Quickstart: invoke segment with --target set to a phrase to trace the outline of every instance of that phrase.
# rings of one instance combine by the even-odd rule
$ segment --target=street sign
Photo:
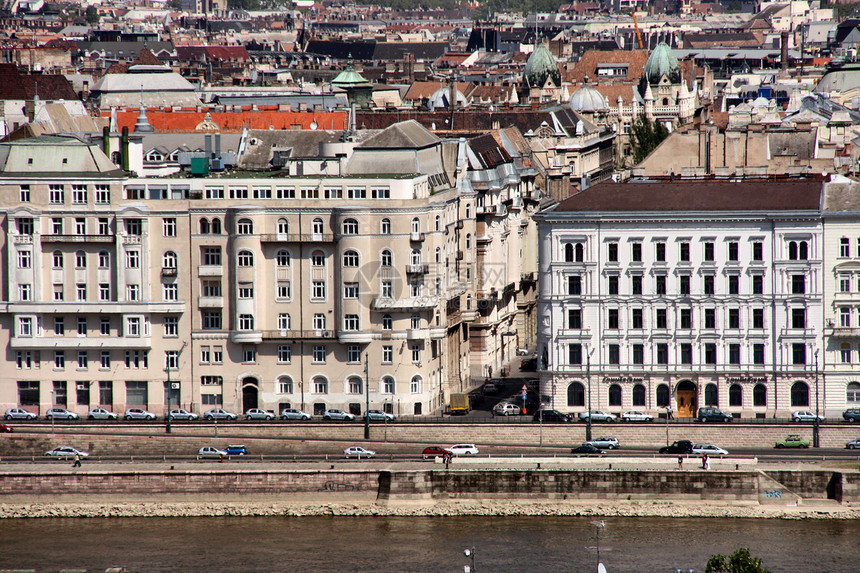
[[[524,384],[522,387],[522,393],[525,394],[527,393],[527,386]]]

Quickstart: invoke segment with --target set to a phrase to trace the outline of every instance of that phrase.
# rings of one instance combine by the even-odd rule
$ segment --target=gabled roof
[[[599,65],[614,64],[627,64],[628,74],[626,80],[631,81],[638,81],[644,73],[644,68],[649,56],[649,50],[634,50],[630,51],[618,50],[604,51],[590,50],[584,53],[571,71],[562,73],[563,80],[574,83],[583,83],[587,74],[592,81],[599,79],[597,72]]]
[[[247,51],[244,46],[180,46],[176,47],[177,59],[181,61],[194,61],[213,60],[217,61],[234,60],[248,60],[249,56]]]
[[[51,173],[74,174],[85,173],[89,175],[99,174],[113,176],[118,176],[122,173],[95,143],[89,143],[75,137],[51,135],[43,135],[37,137],[9,142],[0,143],[0,172],[8,176],[14,174],[28,174]]]
[[[408,120],[394,124],[357,146],[366,149],[420,149],[438,144],[442,140],[414,120]]]
[[[195,132],[204,122],[208,113],[213,123],[218,126],[217,131],[228,132],[240,131],[246,128],[257,129],[289,130],[296,128],[310,130],[314,121],[321,129],[340,130],[347,128],[347,111],[321,112],[278,111],[274,106],[270,109],[222,112],[208,111],[166,111],[162,109],[146,109],[147,117],[151,126],[158,132]],[[126,111],[117,111],[117,130],[127,126],[132,132],[139,116],[139,111],[135,109]],[[111,112],[102,112],[107,116]],[[200,131],[214,131],[208,129]]]
[[[501,146],[491,134],[483,134],[469,140],[469,145],[480,164],[480,169],[488,169],[496,167],[499,165],[511,162],[511,158],[507,151]]]
[[[78,97],[69,81],[63,75],[21,74],[15,64],[0,64],[0,100],[32,100],[37,95],[42,100],[76,100]]]

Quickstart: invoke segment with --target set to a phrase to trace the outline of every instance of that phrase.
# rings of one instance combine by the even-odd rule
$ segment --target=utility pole
[[[818,448],[820,447],[820,429],[819,406],[819,384],[818,359],[819,351],[817,348],[815,351],[815,412],[813,439],[813,447]]]
[[[369,408],[369,354],[370,353],[366,352],[365,357],[365,394],[366,398],[365,419],[364,439],[369,440],[370,438],[370,430],[369,423],[370,419],[368,414]]]
[[[588,395],[588,412],[586,422],[587,422],[586,433],[586,441],[592,441],[592,429],[591,406],[591,388],[590,365],[590,351],[587,355],[587,373]]]

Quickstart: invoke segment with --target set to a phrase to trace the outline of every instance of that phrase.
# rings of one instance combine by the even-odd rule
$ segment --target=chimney
[[[221,134],[219,134],[221,133],[215,134],[215,157],[220,159],[221,155]]]
[[[110,126],[103,126],[103,151],[106,156],[110,159],[111,158],[110,139]]]
[[[204,136],[205,146],[205,155],[208,162],[212,157],[212,146],[211,135],[208,134]]]
[[[788,48],[789,32],[784,30],[781,34],[781,69],[784,73],[788,68]]]
[[[121,142],[122,164],[122,170],[129,171],[130,160],[129,155],[129,129],[126,125],[122,129]]]

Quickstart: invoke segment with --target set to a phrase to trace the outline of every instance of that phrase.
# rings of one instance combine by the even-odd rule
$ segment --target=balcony
[[[426,239],[424,233],[416,232],[414,231],[410,233],[410,241],[413,242],[422,242]]]
[[[262,243],[286,243],[309,242],[335,242],[335,235],[330,233],[313,233],[309,234],[289,233],[278,233],[274,234],[264,234],[259,236]]]
[[[430,338],[436,340],[445,338],[447,335],[447,327],[436,327],[430,329],[429,334]]]
[[[223,276],[223,265],[198,265],[198,277],[219,277]]]
[[[230,336],[231,343],[242,344],[258,344],[262,342],[262,331],[254,330],[250,330],[246,331],[231,331]]]
[[[478,309],[472,310],[465,310],[461,311],[460,315],[463,322],[473,322],[477,320],[479,316]]]
[[[815,338],[817,334],[816,329],[808,328],[782,328],[780,331],[780,337],[797,338],[803,338],[810,339]]]
[[[373,299],[372,306],[373,310],[411,310],[434,309],[439,303],[439,296],[422,296],[424,297],[400,298],[384,298],[380,297]]]
[[[860,337],[860,327],[848,327],[835,326],[824,329],[825,336],[829,336],[837,338],[847,338]]]
[[[406,332],[406,336],[407,340],[426,340],[429,335],[428,329],[408,329]]]
[[[10,347],[16,349],[84,350],[131,349],[152,349],[152,340],[150,336],[128,337],[113,336],[109,337],[47,336],[25,337],[14,337],[10,338]]]
[[[264,330],[261,337],[265,340],[302,339],[329,339],[334,338],[334,331],[328,330]]]
[[[371,342],[373,338],[373,333],[366,331],[340,331],[338,334],[338,341],[343,344],[352,343],[366,344]]]
[[[41,243],[111,243],[115,242],[115,235],[81,235],[51,234],[41,235]],[[125,244],[140,244],[140,236],[125,236],[123,242]],[[134,241],[129,239],[137,239]],[[32,236],[29,240],[32,241]]]
[[[478,205],[476,208],[476,215],[491,215],[495,213],[495,206],[491,205]]]
[[[429,271],[429,264],[411,264],[407,266],[407,274],[427,274]]]
[[[174,267],[163,267],[161,270],[161,276],[164,277],[173,277],[177,276],[178,272],[178,269]]]
[[[140,245],[142,242],[142,237],[139,235],[122,235],[122,245]]]
[[[199,296],[198,299],[198,308],[224,308],[224,296]]]
[[[515,209],[519,210],[523,208],[523,201],[522,197],[515,197],[511,199],[511,206],[510,204],[511,209]]]

